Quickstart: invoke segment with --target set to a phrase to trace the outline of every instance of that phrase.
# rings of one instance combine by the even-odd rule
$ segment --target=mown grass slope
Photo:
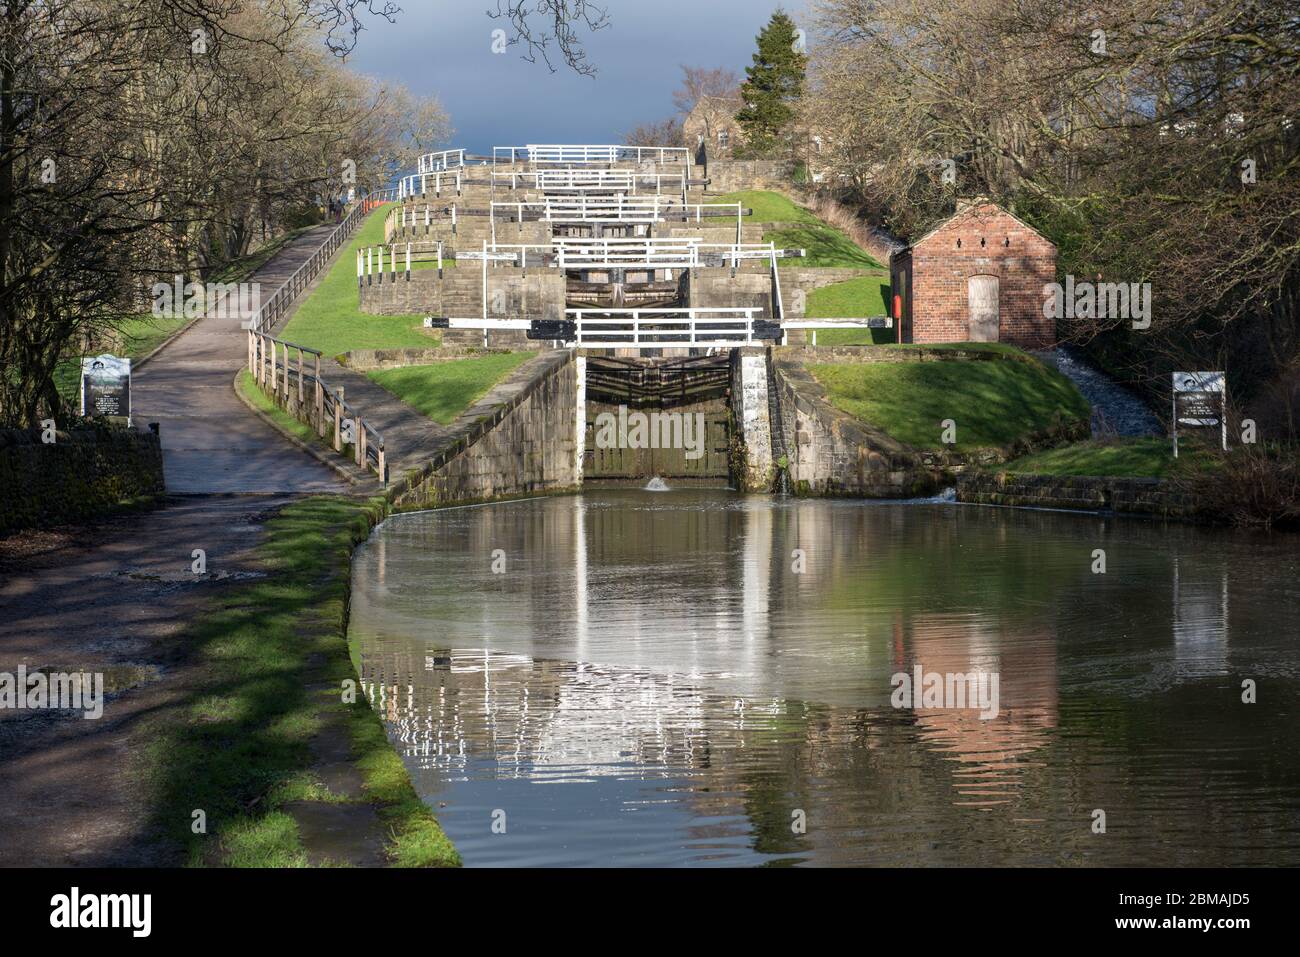
[[[382,206],[370,214],[315,289],[308,294],[281,334],[281,338],[335,356],[354,349],[384,349],[425,348],[438,345],[441,337],[423,329],[423,315],[382,316],[365,314],[360,311],[356,275],[356,250],[360,247],[373,245],[383,242],[383,223],[389,206]]]
[[[809,371],[827,390],[829,400],[838,408],[881,429],[898,440],[918,448],[968,450],[1001,446],[1064,421],[1087,419],[1090,406],[1065,376],[1039,362],[996,359],[848,364],[808,364]],[[943,441],[946,419],[955,425],[955,442],[950,445]],[[999,351],[1016,351],[1004,345]]]

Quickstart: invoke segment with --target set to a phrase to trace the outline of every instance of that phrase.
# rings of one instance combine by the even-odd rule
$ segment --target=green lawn
[[[887,275],[863,277],[819,288],[807,294],[806,318],[861,318],[886,315],[889,290]],[[817,330],[817,342],[818,346],[890,344],[895,342],[896,332],[893,328],[865,329]]]
[[[813,214],[795,204],[789,197],[775,191],[752,190],[734,192],[708,198],[703,201],[707,204],[724,204],[739,203],[752,211],[744,218],[761,223],[802,223],[815,224],[821,222]]]
[[[830,401],[841,410],[878,427],[905,444],[928,449],[952,448],[958,451],[1003,446],[1024,435],[1050,427],[1059,420],[1087,418],[1090,407],[1065,376],[1039,362],[1001,360],[953,361],[846,364],[808,364],[809,370],[827,390]],[[956,425],[955,443],[949,446],[942,442],[943,421],[950,418]]]
[[[438,345],[441,337],[422,328],[424,315],[381,316],[364,314],[359,311],[355,258],[356,248],[383,243],[383,226],[388,206],[381,206],[369,216],[317,287],[308,295],[280,335],[283,339],[319,350],[332,357],[356,349],[386,349],[425,348]]]
[[[405,402],[439,423],[446,425],[488,391],[492,386],[526,360],[534,357],[534,353],[523,352],[487,355],[482,357],[453,360],[434,364],[373,371],[368,374],[370,379]]]
[[[764,232],[763,242],[774,242],[778,248],[801,248],[805,250],[805,257],[778,259],[778,267],[867,268],[884,269],[878,261],[855,243],[849,236],[832,226],[821,223],[784,226]]]
[[[399,866],[457,866],[460,858],[427,806],[418,797],[378,718],[361,694],[354,703],[345,703],[339,689],[357,681],[343,629],[350,546],[369,530],[364,505],[337,497],[314,497],[288,505],[267,523],[257,553],[269,576],[214,593],[188,629],[184,643],[192,665],[187,696],[153,717],[147,746],[139,756],[141,797],[151,803],[156,827],[186,848],[191,865],[302,867],[309,863],[303,838],[286,805],[294,801],[345,803],[353,799],[330,792],[314,773],[313,740],[328,722],[345,730],[351,753],[347,757],[362,774],[365,800],[374,805],[386,836],[388,861]],[[196,834],[190,829],[194,808],[206,813],[206,834]]]
[[[1039,452],[1016,460],[1003,467],[1005,471],[1022,474],[1042,474],[1076,476],[1166,477],[1178,464],[1203,456],[1183,448],[1184,455],[1178,460],[1173,459],[1171,441],[1167,438],[1151,437],[1108,441],[1090,440]]]
[[[881,264],[838,229],[825,223],[783,194],[774,191],[753,190],[735,192],[708,198],[707,203],[740,203],[752,211],[746,218],[752,222],[777,224],[778,228],[764,232],[763,242],[775,242],[778,248],[801,248],[806,250],[806,257],[778,260],[778,266],[882,268]]]

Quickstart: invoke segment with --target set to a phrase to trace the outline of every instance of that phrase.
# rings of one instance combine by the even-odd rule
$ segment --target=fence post
[[[314,358],[314,402],[315,410],[314,423],[316,434],[320,435],[324,433],[323,408],[323,389],[320,379],[320,355],[316,354]]]
[[[354,459],[355,463],[364,470],[366,463],[366,428],[362,419],[358,416],[355,421],[354,426],[354,433],[356,440],[354,444]]]
[[[254,334],[251,328],[248,330],[247,353],[247,369],[251,375],[254,370],[254,353],[255,349],[254,342]]]
[[[285,342],[284,346],[283,369],[283,397],[286,408],[289,406],[290,394],[290,365],[289,344]]]
[[[386,471],[386,459],[384,443],[381,440],[377,453],[378,474],[382,484],[386,486],[387,482]]]
[[[269,374],[267,366],[268,360],[265,335],[259,335],[260,357],[259,367],[258,384],[265,390],[268,384]]]
[[[301,347],[298,347],[298,405],[300,411],[304,401],[304,385],[303,378],[304,364],[303,351]]]
[[[341,387],[336,390],[334,399],[333,420],[334,432],[333,443],[334,449],[337,453],[342,451],[341,431],[341,426],[343,395],[343,388]]]

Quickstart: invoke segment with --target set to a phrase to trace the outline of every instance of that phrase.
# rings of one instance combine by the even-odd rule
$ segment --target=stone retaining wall
[[[53,444],[42,443],[40,430],[0,430],[0,534],[19,529],[82,521],[103,514],[106,510],[130,500],[161,494],[164,490],[163,463],[159,437],[152,432],[121,428],[91,428],[57,432]]]
[[[792,165],[788,161],[759,159],[747,160],[709,157],[704,171],[709,180],[708,189],[709,193],[726,193],[748,190],[785,189],[791,187],[793,175]]]
[[[912,448],[833,406],[824,388],[806,368],[806,363],[852,364],[878,362],[977,361],[1039,361],[1028,355],[983,350],[918,348],[785,346],[773,348],[772,378],[781,419],[781,438],[789,459],[788,476],[796,494],[883,497],[911,497],[932,493],[971,468],[1001,464],[1032,452],[1088,437],[1089,427],[1085,420],[1065,422],[1025,436],[1005,447],[961,451]]]
[[[451,425],[454,431],[425,467],[395,480],[386,494],[393,506],[406,509],[485,501],[537,493],[575,489],[580,482],[577,464],[577,368],[572,351],[549,352],[525,364],[517,374],[527,379],[519,383],[514,375],[465,412]]]
[[[957,499],[962,502],[1010,506],[1088,510],[1165,517],[1188,518],[1198,515],[1198,509],[1192,499],[1160,479],[1042,475],[980,472],[960,475],[957,481]]]
[[[928,462],[916,452],[874,427],[859,421],[834,407],[826,398],[826,391],[798,361],[778,360],[772,363],[773,380],[768,386],[777,390],[776,405],[780,411],[779,427],[788,458],[787,468],[791,491],[798,495],[888,498],[906,498],[931,494],[943,486],[945,478],[943,455],[934,455]]]

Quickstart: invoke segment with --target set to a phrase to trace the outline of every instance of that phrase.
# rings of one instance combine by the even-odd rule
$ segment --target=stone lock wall
[[[788,459],[787,469],[791,489],[796,495],[889,498],[906,498],[932,494],[941,488],[945,479],[944,462],[928,461],[882,431],[837,410],[826,398],[825,390],[796,358],[785,357],[773,359],[771,388],[776,390],[774,406],[779,409],[781,437]]]
[[[54,444],[42,443],[40,430],[0,430],[0,532],[81,521],[97,516],[126,501],[161,494],[164,490],[163,462],[159,437],[155,433],[133,429],[99,427],[57,432]]]
[[[401,478],[390,486],[389,498],[398,508],[415,508],[484,501],[536,493],[569,490],[579,486],[577,367],[571,350],[545,353],[527,365],[532,378],[506,402],[496,402],[490,394],[455,420],[460,429],[432,459],[426,467]]]
[[[768,364],[767,351],[762,346],[731,350],[731,410],[733,426],[732,445],[732,481],[738,490],[748,492],[766,492],[772,490],[775,477],[772,432],[773,424],[770,417]]]
[[[1159,479],[1018,474],[981,472],[960,475],[957,482],[958,501],[993,505],[1098,511],[1159,517],[1184,518],[1197,517],[1199,510],[1193,499]]]

